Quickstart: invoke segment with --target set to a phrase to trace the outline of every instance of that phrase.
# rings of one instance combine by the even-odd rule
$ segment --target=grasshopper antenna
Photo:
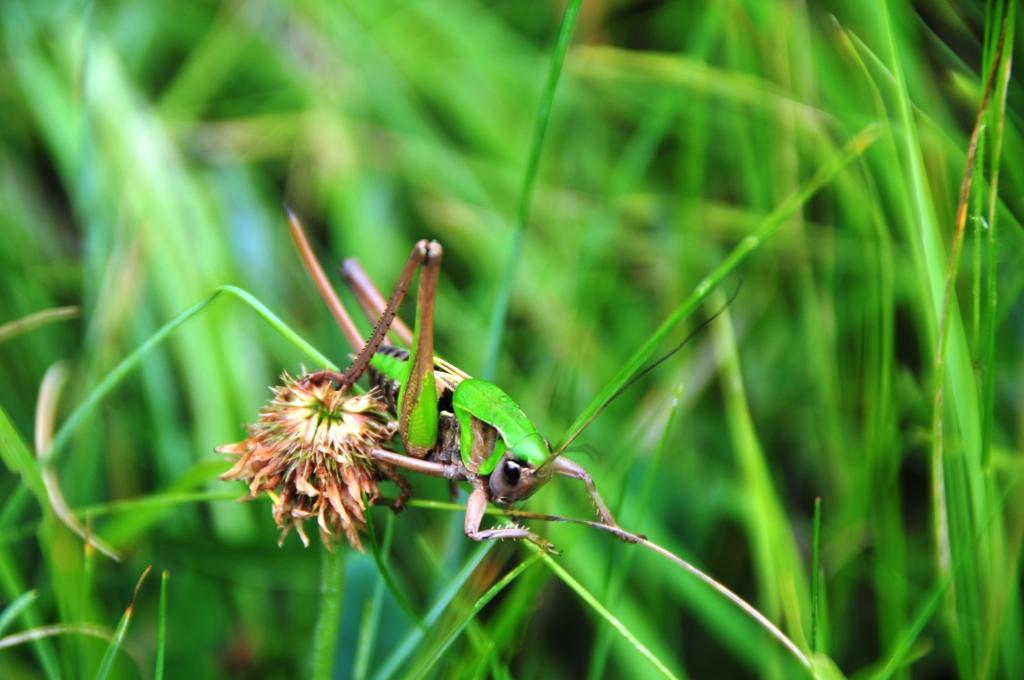
[[[691,332],[686,335],[682,341],[668,352],[641,369],[609,397],[597,411],[598,414],[606,407],[613,402],[635,383],[674,355],[707,326],[725,311],[738,295],[742,287],[742,279],[740,279],[736,288],[722,307],[695,327]],[[561,455],[572,442],[586,429],[597,415],[593,415],[579,428],[554,452],[555,456]]]
[[[606,405],[613,402],[634,384],[678,352],[726,310],[737,297],[742,287],[742,279],[740,279],[735,290],[721,307],[713,314],[704,320],[685,336],[681,342],[665,354],[644,367],[610,397]]]
[[[563,450],[562,453],[570,453],[576,451],[586,454],[589,457],[593,459],[600,459],[601,455],[600,451],[594,445],[584,442],[580,443],[577,443],[570,446]]]
[[[364,345],[363,338],[345,308],[312,250],[300,220],[288,205],[283,206],[289,225],[290,231],[304,266],[353,350],[357,353]]]

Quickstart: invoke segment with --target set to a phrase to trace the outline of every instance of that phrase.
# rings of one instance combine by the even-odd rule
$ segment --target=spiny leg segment
[[[427,331],[423,336],[425,348],[431,352],[430,370],[432,375],[432,339],[434,295],[441,255],[441,245],[435,242],[420,240],[414,247],[404,267],[397,284],[388,302],[381,311],[369,340],[365,342],[312,251],[299,218],[291,210],[286,208],[290,231],[305,266],[321,295],[349,343],[358,354],[343,376],[327,371],[321,373],[346,385],[354,384],[366,369],[373,355],[379,348],[389,330],[394,326],[398,332],[408,333],[408,329],[396,317],[398,309],[407,293],[416,270],[422,265],[424,271],[421,275],[417,313],[417,322],[422,318]],[[373,301],[374,307],[379,306],[383,299],[371,285],[368,290],[377,297]],[[369,302],[360,297],[360,303],[365,309]],[[368,281],[357,264],[356,269],[363,279]]]
[[[521,526],[510,526],[487,529],[480,528],[489,501],[489,497],[485,480],[478,477],[472,480],[473,489],[468,498],[464,522],[464,532],[466,536],[476,541],[509,539],[530,541],[545,551],[556,552],[552,544],[538,535]]]
[[[359,263],[355,258],[347,258],[342,262],[341,273],[343,278],[350,288],[355,296],[366,317],[372,321],[381,318],[386,308],[386,301],[380,292],[374,285]],[[395,317],[392,322],[391,330],[405,347],[410,347],[413,343],[413,333],[400,318]]]
[[[559,456],[552,461],[555,473],[582,481],[602,523],[614,527],[618,527],[617,523],[601,497],[591,476],[582,466],[563,456]]]

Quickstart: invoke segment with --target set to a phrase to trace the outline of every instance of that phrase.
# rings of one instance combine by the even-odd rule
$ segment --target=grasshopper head
[[[515,445],[504,454],[491,474],[488,483],[492,501],[503,504],[509,504],[526,499],[531,495],[551,477],[553,470],[547,463],[551,457],[550,448],[540,435],[527,438]]]

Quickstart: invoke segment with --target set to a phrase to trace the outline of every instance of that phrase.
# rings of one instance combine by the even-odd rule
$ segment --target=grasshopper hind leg
[[[408,481],[393,465],[378,463],[377,467],[381,476],[391,482],[398,488],[399,494],[397,498],[393,500],[381,498],[380,502],[384,504],[388,504],[395,513],[399,513],[404,509],[407,502],[412,496],[412,487]]]
[[[341,276],[356,298],[364,314],[371,324],[375,323],[384,313],[387,306],[386,300],[355,258],[348,258],[343,261],[341,268]],[[406,348],[413,344],[413,332],[397,317],[392,320],[391,331]]]

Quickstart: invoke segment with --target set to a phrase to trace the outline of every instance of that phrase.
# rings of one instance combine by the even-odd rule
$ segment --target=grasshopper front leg
[[[518,540],[528,540],[547,552],[557,552],[553,544],[522,526],[511,526],[488,529],[480,529],[482,521],[490,500],[486,483],[481,477],[475,477],[472,481],[473,490],[470,494],[467,502],[464,525],[464,532],[466,536],[476,541],[509,539]]]
[[[453,482],[469,480],[474,487],[467,502],[464,524],[465,536],[477,541],[509,539],[518,540],[528,540],[546,551],[557,552],[550,542],[523,527],[515,526],[486,529],[480,528],[490,500],[485,479],[468,472],[461,464],[442,463],[418,458],[382,449],[373,449],[368,453],[372,459],[379,463],[431,476],[445,478]]]

